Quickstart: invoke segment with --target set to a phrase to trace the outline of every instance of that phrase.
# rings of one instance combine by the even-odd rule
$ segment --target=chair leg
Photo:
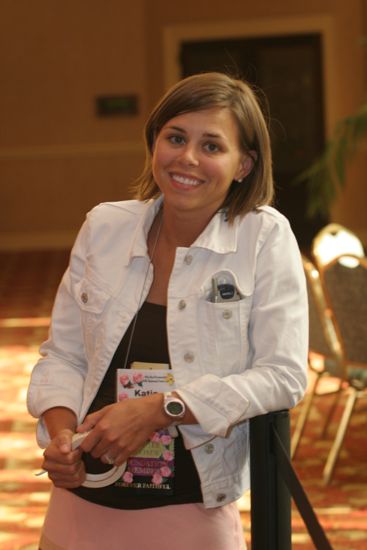
[[[294,458],[308,418],[310,411],[313,399],[315,395],[317,388],[319,382],[321,377],[321,373],[315,373],[316,377],[313,385],[311,386],[310,391],[306,393],[296,424],[294,432],[291,441],[291,458]]]
[[[333,417],[339,401],[340,397],[342,393],[343,385],[343,380],[341,379],[339,383],[339,386],[335,393],[335,397],[334,398],[333,403],[328,412],[326,417],[321,435],[321,438],[324,439],[327,437],[329,427],[330,427],[331,420]]]
[[[350,388],[351,392],[347,400],[341,420],[337,433],[329,453],[323,472],[323,484],[328,485],[331,480],[336,463],[345,435],[356,401],[358,397],[358,389]]]

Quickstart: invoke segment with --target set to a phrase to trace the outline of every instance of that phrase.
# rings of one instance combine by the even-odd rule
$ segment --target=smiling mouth
[[[172,179],[179,184],[188,186],[193,187],[197,186],[203,183],[203,180],[198,179],[193,177],[185,176],[177,174],[171,174]]]

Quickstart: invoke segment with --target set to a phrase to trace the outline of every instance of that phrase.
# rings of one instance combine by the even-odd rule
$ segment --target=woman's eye
[[[177,135],[172,135],[168,137],[168,139],[172,144],[176,145],[180,145],[184,143],[184,139],[183,136]]]
[[[218,152],[220,150],[218,145],[215,143],[206,143],[204,146],[204,150],[205,148],[208,152],[213,153]]]

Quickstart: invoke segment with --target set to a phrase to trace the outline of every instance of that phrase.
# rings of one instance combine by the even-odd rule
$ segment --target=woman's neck
[[[169,246],[174,248],[181,247],[190,247],[203,231],[209,222],[211,218],[206,219],[205,217],[202,218],[197,215],[189,215],[189,213],[173,213],[169,211],[165,211],[163,206],[162,217],[162,223],[160,231],[160,240],[162,240]]]

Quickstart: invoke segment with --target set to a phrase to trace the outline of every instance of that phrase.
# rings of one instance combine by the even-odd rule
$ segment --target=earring
[[[242,183],[242,182],[244,178],[241,178],[234,180],[236,183]]]

